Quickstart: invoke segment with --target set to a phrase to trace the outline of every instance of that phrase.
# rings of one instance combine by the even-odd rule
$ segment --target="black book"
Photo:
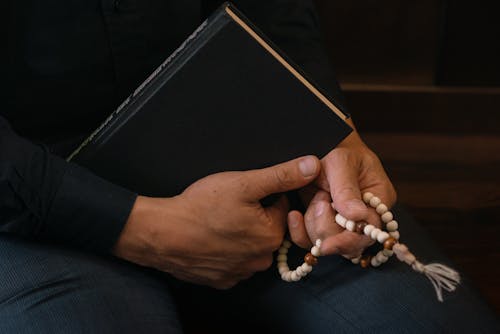
[[[225,3],[210,17],[169,57],[81,145],[68,159],[89,169],[99,176],[143,195],[156,196],[170,196],[178,194],[195,181],[210,174],[223,171],[261,168],[308,154],[324,155],[350,133],[351,129],[345,122],[346,116],[277,48],[231,4]]]

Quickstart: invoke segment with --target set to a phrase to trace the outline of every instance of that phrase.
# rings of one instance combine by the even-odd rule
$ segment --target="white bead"
[[[397,231],[398,227],[398,225],[397,221],[393,220],[388,223],[387,222],[386,229],[390,232],[392,232]]]
[[[280,275],[282,275],[287,272],[289,271],[289,267],[287,266],[280,266],[282,267],[278,267],[278,272],[279,270]]]
[[[288,249],[289,248],[293,245],[292,244],[289,240],[284,240],[282,246]]]
[[[320,255],[320,250],[317,246],[313,246],[311,250],[311,254],[316,257],[319,257]]]
[[[319,239],[317,239],[315,243],[315,244],[319,249],[321,246],[322,241]]]
[[[306,263],[303,263],[301,266],[302,270],[306,273],[307,273],[311,272],[313,268],[312,267],[312,266]]]
[[[278,252],[280,253],[278,254],[287,254],[288,252],[288,248],[284,247],[281,247]]]
[[[384,255],[388,257],[392,256],[394,252],[393,251],[388,249],[384,249],[383,251]]]
[[[367,192],[363,194],[363,201],[368,204],[369,204],[370,201],[373,196],[374,198],[374,196],[371,192]]]
[[[288,264],[285,262],[278,262],[277,265],[278,268],[283,267],[288,267]]]
[[[394,232],[389,232],[389,235],[397,240],[399,240],[400,236],[400,235],[399,231],[392,231]]]
[[[345,228],[350,231],[354,231],[356,225],[354,221],[350,220],[349,219],[346,223],[346,224]]]
[[[388,261],[389,257],[384,256],[383,255],[382,260],[379,261],[382,263],[384,263]]]
[[[388,207],[384,204],[383,203],[379,204],[376,208],[376,212],[380,215],[381,215],[387,212],[388,211]]]
[[[375,196],[374,196],[370,199],[369,203],[371,207],[376,208],[381,202],[380,198],[379,198]]]
[[[301,277],[302,276],[298,275],[296,271],[292,271],[291,276],[291,280],[294,281],[299,281]]]
[[[282,274],[281,275],[282,280],[289,282],[290,281],[291,271],[287,271]]]
[[[379,251],[376,255],[377,260],[382,263],[386,262],[387,261],[387,257],[384,255],[382,251]]]
[[[384,223],[388,223],[389,222],[393,219],[393,214],[389,211],[385,212],[385,213],[381,215],[381,218]]]
[[[352,258],[351,261],[353,264],[359,264],[361,257],[355,257],[357,258]]]
[[[381,263],[378,261],[376,257],[373,257],[371,260],[371,264],[373,267],[377,267],[380,266]]]
[[[366,236],[370,236],[372,231],[376,228],[374,227],[376,226],[369,224],[367,225],[366,225],[363,231]]]
[[[339,214],[338,214],[335,216],[335,220],[337,223],[338,224],[344,228],[345,228],[345,227],[347,220],[346,218]]]
[[[285,254],[279,254],[277,257],[277,261],[280,262],[286,262],[287,260],[287,255]]]
[[[387,239],[388,237],[389,239],[389,234],[387,232],[384,231],[380,232],[377,236],[377,241],[380,243],[384,243]]]
[[[379,233],[383,232],[380,229],[376,228],[374,228],[371,232],[370,237],[375,241],[376,241],[379,234]]]
[[[306,273],[302,270],[301,266],[298,266],[295,271],[297,274],[298,275],[301,277],[305,276],[308,273]]]

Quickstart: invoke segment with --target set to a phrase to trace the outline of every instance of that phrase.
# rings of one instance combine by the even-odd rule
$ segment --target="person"
[[[259,170],[218,173],[199,180],[173,198],[152,198],[130,192],[62,159],[120,103],[221,1],[103,0],[98,1],[6,2],[4,25],[8,33],[7,51],[2,54],[4,84],[0,122],[0,258],[0,332],[28,333],[81,332],[176,332],[247,331],[303,332],[396,331],[404,329],[410,332],[476,329],[479,322],[484,331],[493,331],[497,324],[494,315],[470,289],[464,286],[443,305],[435,302],[427,283],[393,262],[382,270],[362,271],[338,255],[327,258],[308,280],[295,284],[282,282],[271,267],[274,251],[280,246],[286,229],[297,246],[309,247],[312,240],[323,239],[322,255],[337,254],[351,259],[373,243],[366,237],[342,230],[333,222],[332,199],[338,212],[350,219],[380,225],[376,214],[361,202],[361,192],[372,191],[390,206],[396,202],[396,193],[377,157],[355,132],[320,160],[310,155]],[[234,1],[252,20],[339,103],[343,100],[321,45],[313,3],[307,0]],[[417,238],[426,242],[415,250],[442,259],[442,255],[428,243],[419,227],[402,211],[397,211],[409,242]],[[307,207],[305,214],[291,210],[285,197],[265,209],[259,201],[268,195],[298,189]]]

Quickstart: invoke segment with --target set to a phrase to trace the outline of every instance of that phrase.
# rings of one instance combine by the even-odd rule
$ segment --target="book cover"
[[[68,159],[89,169],[99,176],[143,195],[154,196],[174,196],[199,179],[215,172],[261,168],[308,154],[325,155],[353,130],[345,122],[346,116],[276,47],[246,18],[232,4],[226,3],[211,16],[130,95],[80,146]]]

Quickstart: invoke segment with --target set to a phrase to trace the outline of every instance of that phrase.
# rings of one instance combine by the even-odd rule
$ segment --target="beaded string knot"
[[[373,207],[379,215],[385,227],[385,231],[365,222],[356,222],[347,219],[340,214],[336,214],[335,219],[336,223],[347,230],[368,236],[373,240],[383,245],[383,249],[378,252],[375,256],[364,255],[351,259],[352,263],[359,264],[364,268],[370,266],[377,267],[386,262],[394,253],[400,261],[406,263],[415,271],[425,275],[431,282],[436,292],[439,301],[443,302],[442,291],[443,289],[450,292],[455,290],[460,281],[460,276],[458,272],[440,263],[433,263],[425,265],[418,261],[415,256],[409,250],[407,246],[399,242],[400,234],[398,230],[398,223],[391,212],[386,205],[382,203],[380,199],[369,192],[363,193],[363,200],[367,206]],[[318,257],[320,256],[321,240],[317,239],[310,252],[305,255],[303,264],[299,266],[294,270],[290,270],[287,261],[287,253],[292,244],[289,240],[285,240],[280,248],[277,258],[277,266],[279,273],[284,281],[291,282],[298,281],[312,271],[313,267],[318,263]]]

